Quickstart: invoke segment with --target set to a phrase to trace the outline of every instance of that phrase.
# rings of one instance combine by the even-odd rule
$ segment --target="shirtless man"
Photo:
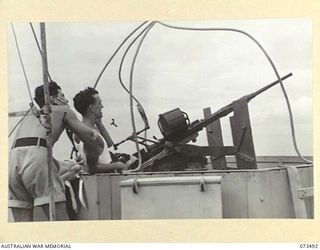
[[[10,153],[9,168],[9,207],[11,209],[14,221],[33,221],[33,208],[37,206],[41,207],[49,219],[49,206],[50,196],[48,188],[48,172],[47,159],[46,130],[44,124],[44,118],[41,111],[33,107],[31,114],[25,117],[18,128]],[[65,128],[67,126],[84,141],[93,148],[96,143],[101,143],[101,139],[94,130],[87,127],[77,119],[75,113],[71,110],[67,104],[67,100],[62,92],[60,87],[54,82],[49,83],[52,131],[52,141],[53,145],[57,142],[61,134]],[[56,220],[64,220],[68,219],[66,212],[65,204],[64,183],[60,177],[58,161],[54,160],[52,177],[53,187],[53,193],[55,205]],[[35,91],[35,100],[41,109],[44,105],[44,97],[43,86],[39,86]]]
[[[80,142],[79,138],[75,137],[75,141],[79,146],[80,155],[82,153],[85,161],[87,165],[89,173],[112,172],[117,169],[124,170],[128,168],[127,164],[120,162],[112,162],[108,147],[112,146],[112,141],[101,120],[102,116],[102,109],[103,107],[98,91],[90,87],[80,92],[74,97],[74,107],[82,116],[84,124],[100,133],[104,142],[94,147],[89,144]]]

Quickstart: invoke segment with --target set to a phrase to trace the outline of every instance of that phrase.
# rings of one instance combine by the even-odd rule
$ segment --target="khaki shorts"
[[[39,206],[49,204],[50,200],[50,197],[48,181],[47,150],[45,147],[37,146],[28,146],[26,147],[19,147],[12,149],[10,153],[9,172],[9,207],[14,208],[18,208],[31,209],[35,206]],[[53,196],[55,202],[61,202],[65,201],[64,183],[61,179],[57,166],[53,165],[52,177],[53,187]]]

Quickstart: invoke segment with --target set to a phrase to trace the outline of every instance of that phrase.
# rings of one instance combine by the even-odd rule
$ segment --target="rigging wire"
[[[18,53],[20,62],[23,72],[25,80],[26,80],[27,86],[28,91],[30,99],[32,104],[34,105],[33,99],[32,96],[30,89],[30,85],[27,77],[26,72],[22,58],[19,46],[18,41],[14,27],[12,23],[11,22],[11,27],[14,37],[15,43]]]
[[[66,128],[65,129],[66,133],[73,147],[72,149],[70,158],[72,158],[73,153],[76,152],[77,154],[77,149],[75,147],[74,142],[71,135],[73,133]],[[34,38],[37,46],[40,53],[41,59],[42,57],[42,51],[40,47],[39,41],[36,34],[32,23],[30,22],[29,22]],[[52,81],[52,79],[47,66],[47,74],[50,81],[51,83]],[[42,123],[40,119],[39,120],[40,122],[43,127],[45,127],[43,123]]]
[[[27,84],[27,87],[31,102],[30,103],[31,108],[26,112],[24,116],[20,119],[14,127],[12,131],[9,133],[9,137],[10,137],[19,124],[20,124],[30,111],[31,109],[32,111],[34,106],[35,108],[30,88],[30,86],[26,72],[21,54],[20,50],[16,33],[14,27],[14,26],[11,22],[11,26],[14,37],[16,48],[18,52],[20,62],[23,72],[25,80]],[[40,123],[43,127],[45,127],[42,123],[37,114],[34,115],[39,119]]]
[[[145,21],[141,24],[128,35],[119,46],[111,57],[105,65],[99,75],[97,79],[93,88],[95,89],[97,86],[99,81],[107,67],[110,63],[121,48],[130,37],[145,24],[149,21]]]
[[[137,48],[131,65],[130,78],[130,106],[131,118],[133,130],[133,135],[136,146],[136,147],[138,154],[139,163],[137,167],[135,169],[131,170],[132,172],[137,171],[141,168],[142,160],[138,142],[137,143],[137,138],[135,122],[133,108],[133,89],[132,91],[133,83],[133,75],[135,63],[139,52],[141,48],[143,42],[145,38],[151,29],[156,23],[154,22],[152,22],[147,28],[140,41]]]
[[[12,23],[11,22],[11,27],[14,37],[16,47],[19,57],[20,62],[23,72],[25,80],[27,84],[27,87],[29,95],[31,101],[30,106],[31,106],[30,108],[24,115],[17,123],[11,131],[8,136],[9,138],[18,126],[24,119],[30,111],[34,106],[34,104],[30,88],[30,86],[26,72],[21,54],[19,46],[18,41],[14,27]]]
[[[36,34],[32,23],[31,22],[29,23],[34,37],[35,41],[41,56],[42,56],[42,50],[41,50],[39,42]],[[49,71],[47,68],[47,73],[50,81],[52,81],[52,79],[50,75]]]
[[[29,109],[24,115],[17,123],[11,131],[12,132],[10,132],[8,137],[10,137],[15,130],[18,126],[28,114],[31,110],[33,108],[32,105]]]
[[[199,31],[226,31],[237,32],[245,35],[255,42],[256,44],[262,51],[268,60],[273,69],[274,72],[279,82],[286,101],[287,107],[288,109],[290,122],[292,138],[295,150],[298,155],[303,161],[309,163],[313,163],[307,159],[303,157],[299,151],[296,140],[294,124],[293,118],[293,114],[288,96],[280,76],[276,67],[272,60],[266,51],[260,43],[252,36],[246,32],[238,29],[226,28],[198,28],[182,27],[166,24],[160,21],[156,22],[165,27],[178,30]]]

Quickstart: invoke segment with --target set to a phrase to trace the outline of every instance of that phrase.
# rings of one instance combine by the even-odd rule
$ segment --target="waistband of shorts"
[[[23,137],[25,138],[20,138],[16,139],[12,146],[12,148],[22,147],[29,146],[38,146],[47,147],[46,139],[37,137]]]

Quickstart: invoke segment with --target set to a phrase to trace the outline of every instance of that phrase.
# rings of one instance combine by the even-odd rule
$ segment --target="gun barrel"
[[[201,130],[208,125],[217,120],[227,115],[233,111],[233,107],[232,103],[230,103],[217,111],[211,115],[211,116],[206,119],[201,121],[190,129],[187,136],[191,134],[195,133]],[[250,94],[243,97],[241,98],[246,98],[248,102],[260,94],[279,83],[291,76],[292,76],[292,72],[277,80],[260,89],[255,92]]]
[[[286,79],[292,76],[292,73],[290,73],[286,75],[278,80],[275,81],[262,88],[251,94],[247,95],[247,97],[248,101],[249,101],[254,98],[258,95],[262,93],[272,87]]]

